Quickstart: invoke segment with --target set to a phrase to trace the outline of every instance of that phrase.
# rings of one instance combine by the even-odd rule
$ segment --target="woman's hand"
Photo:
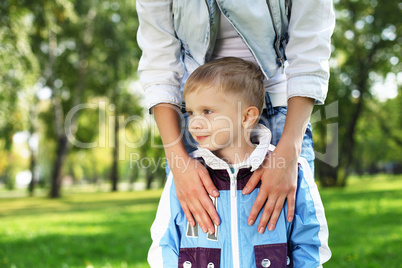
[[[194,217],[204,232],[214,233],[214,227],[212,221],[218,226],[220,223],[220,219],[207,192],[214,197],[219,196],[219,193],[212,181],[205,167],[197,161],[191,158],[187,153],[184,144],[180,127],[180,109],[172,104],[163,103],[155,106],[153,109],[154,114],[164,146],[166,155],[170,168],[173,173],[177,196],[188,221],[193,227],[195,224]]]
[[[193,226],[195,225],[194,218],[204,232],[214,233],[215,229],[213,223],[219,226],[220,222],[219,217],[213,204],[207,193],[214,197],[218,197],[219,193],[212,181],[205,167],[198,161],[188,157],[186,161],[180,161],[180,159],[176,159],[177,163],[169,163],[172,169],[177,196],[188,221]],[[179,163],[183,162],[183,166]]]
[[[280,148],[278,143],[278,147],[270,154],[265,159],[262,166],[256,170],[243,190],[243,194],[249,194],[261,180],[260,190],[254,203],[248,218],[248,224],[252,225],[263,207],[265,205],[258,228],[258,232],[263,233],[269,220],[268,229],[271,231],[275,229],[276,224],[286,199],[288,203],[288,208],[287,219],[290,223],[293,219],[295,204],[295,197],[297,181],[297,154],[292,154],[290,149],[281,147]]]
[[[259,233],[263,233],[269,220],[268,230],[274,230],[285,201],[287,199],[288,208],[287,219],[289,222],[293,220],[294,215],[298,168],[297,161],[301,151],[302,143],[306,129],[314,104],[314,99],[303,97],[291,97],[288,101],[287,115],[283,132],[276,149],[263,161],[263,166],[256,170],[243,190],[243,194],[248,194],[253,190],[260,180],[261,182],[260,190],[254,203],[248,218],[248,225],[254,224],[256,218],[261,209],[265,205],[258,228]]]

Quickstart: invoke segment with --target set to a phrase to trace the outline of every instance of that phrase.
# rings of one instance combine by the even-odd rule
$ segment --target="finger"
[[[209,216],[204,208],[201,204],[202,203],[198,203],[197,206],[198,207],[195,207],[193,211],[193,215],[199,224],[204,233],[208,232],[212,234],[214,231],[214,227],[212,222]],[[210,202],[211,202],[210,198],[209,201]]]
[[[294,217],[295,205],[295,200],[296,188],[294,187],[291,191],[287,197],[287,204],[288,208],[287,217],[288,222],[292,222]]]
[[[248,223],[250,226],[253,225],[258,215],[265,203],[268,197],[268,195],[262,190],[261,189],[257,196],[251,209],[248,219]]]
[[[263,171],[264,170],[257,169],[250,178],[246,185],[245,186],[242,191],[242,194],[248,194],[254,190],[256,186],[261,180],[262,175]]]
[[[279,197],[275,204],[275,207],[269,220],[268,230],[272,231],[275,229],[277,221],[281,213],[285,201],[285,197]]]
[[[192,217],[193,217],[200,227],[205,234],[207,231],[207,227],[205,227],[205,226],[200,215],[200,210],[198,209],[197,208],[198,205],[194,205],[194,203],[190,204],[189,205],[189,209],[191,212]],[[186,217],[188,220],[187,216]]]
[[[258,232],[262,234],[265,230],[267,226],[268,222],[271,217],[272,214],[275,207],[276,202],[277,198],[273,196],[270,196],[267,201],[263,210],[261,218],[259,224],[258,228]]]
[[[204,204],[203,205],[209,216],[216,225],[220,225],[220,219],[215,207],[214,207],[213,203],[211,199],[205,195],[202,199],[201,204]],[[203,182],[204,186],[209,194],[215,198],[219,196],[219,193],[216,187],[210,177],[208,173],[201,175],[202,184]]]
[[[195,226],[195,222],[192,214],[187,205],[183,204],[185,205],[182,205],[182,208],[185,214],[187,220],[193,228]]]
[[[215,228],[214,227],[212,220],[217,223],[220,223],[218,215],[212,201],[205,190],[201,187],[203,189],[199,190],[194,189],[187,194],[187,198],[190,210],[193,216],[196,220],[202,229],[204,233],[208,231],[208,232],[213,233]]]
[[[203,172],[200,175],[201,180],[205,188],[209,195],[214,196],[212,197],[217,197],[219,196],[219,192],[216,187],[212,180],[211,179],[207,171]]]
[[[203,204],[205,209],[207,212],[209,217],[213,222],[216,226],[220,225],[220,219],[216,209],[211,199],[207,200],[204,202],[203,200],[202,204]]]
[[[197,189],[193,192],[192,191],[192,196],[189,196],[189,200],[195,199],[199,201],[199,206],[197,206],[198,211],[197,212],[201,219],[201,224],[207,228],[209,232],[213,231],[214,232],[214,228],[213,223],[220,225],[220,219],[215,208],[211,199],[208,195],[204,188],[201,188],[201,190]],[[205,169],[206,174],[201,172],[200,176],[202,183],[211,183],[213,188],[217,191],[219,196],[219,193],[216,188],[209,176],[209,175]],[[211,185],[210,188],[211,190]]]
[[[177,196],[185,214],[187,219],[192,226],[196,225],[195,224],[194,219],[195,219],[203,231],[204,232],[208,232],[208,227],[212,226],[211,220],[204,220],[208,217],[207,213],[202,204],[202,202],[210,202],[213,207],[211,200],[203,188],[201,184],[200,185],[201,191],[197,189],[191,189],[191,190],[181,194],[177,193]],[[199,201],[203,199],[205,201]]]

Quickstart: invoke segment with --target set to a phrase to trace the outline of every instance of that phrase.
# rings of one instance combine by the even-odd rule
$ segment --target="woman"
[[[249,214],[248,223],[252,225],[264,204],[266,204],[257,230],[265,230],[269,220],[268,230],[273,230],[286,198],[288,207],[287,220],[292,221],[294,212],[297,166],[297,160],[300,154],[307,159],[313,169],[314,154],[311,129],[308,123],[314,104],[323,104],[327,94],[329,74],[328,60],[330,55],[330,39],[335,24],[332,0],[314,0],[310,1],[290,0],[247,1],[239,0],[169,0],[164,1],[144,0],[137,0],[137,8],[140,24],[138,32],[138,43],[143,52],[139,65],[140,80],[145,91],[145,98],[148,108],[153,112],[162,138],[169,167],[174,176],[177,195],[190,225],[195,226],[194,217],[204,232],[214,232],[213,222],[219,226],[220,220],[208,195],[216,197],[218,193],[205,168],[195,163],[188,155],[194,144],[181,122],[181,87],[187,76],[199,66],[215,58],[232,56],[254,61],[262,70],[266,78],[266,106],[261,121],[270,128],[273,133],[272,143],[277,145],[275,151],[265,161],[264,167],[256,171],[244,189],[242,194],[248,194],[261,182],[259,194]]]

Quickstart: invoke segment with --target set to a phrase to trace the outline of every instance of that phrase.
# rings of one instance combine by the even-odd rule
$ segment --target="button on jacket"
[[[139,65],[140,80],[145,92],[145,101],[148,108],[160,103],[170,103],[180,107],[182,102],[180,88],[185,74],[190,74],[199,66],[209,61],[214,47],[220,19],[220,11],[226,16],[253,54],[268,80],[282,67],[286,58],[289,64],[286,69],[287,83],[287,98],[298,96],[314,98],[317,104],[323,104],[327,94],[329,74],[328,60],[330,55],[330,39],[334,28],[335,22],[332,0],[258,0],[254,1],[230,0],[137,0],[137,9],[140,24],[137,36],[138,43],[143,52]]]
[[[215,233],[211,235],[203,233],[198,225],[191,227],[188,222],[177,198],[172,175],[170,174],[161,197],[156,217],[151,229],[151,234],[153,242],[148,255],[148,261],[151,267],[159,268],[164,267],[202,267],[241,268],[260,267],[283,267],[308,268],[321,267],[324,262],[328,261],[331,255],[328,245],[328,229],[323,206],[307,161],[303,158],[299,158],[299,166],[294,219],[290,224],[286,219],[287,211],[287,204],[283,208],[274,231],[266,231],[261,235],[257,230],[262,213],[260,212],[254,225],[250,226],[247,223],[248,216],[259,191],[259,184],[250,195],[243,195],[241,191],[253,173],[262,163],[267,153],[273,150],[274,146],[270,145],[269,130],[260,125],[256,133],[259,144],[250,156],[245,162],[230,166],[206,149],[200,148],[191,155],[205,165],[220,194],[218,198],[212,198],[214,204],[221,219],[221,224],[215,227]]]

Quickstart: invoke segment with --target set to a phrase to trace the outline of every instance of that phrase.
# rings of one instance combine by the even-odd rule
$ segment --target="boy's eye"
[[[187,111],[187,112],[189,116],[193,115],[193,112],[191,111]]]
[[[209,114],[214,113],[210,110],[206,110],[208,109],[204,110],[204,114]]]

